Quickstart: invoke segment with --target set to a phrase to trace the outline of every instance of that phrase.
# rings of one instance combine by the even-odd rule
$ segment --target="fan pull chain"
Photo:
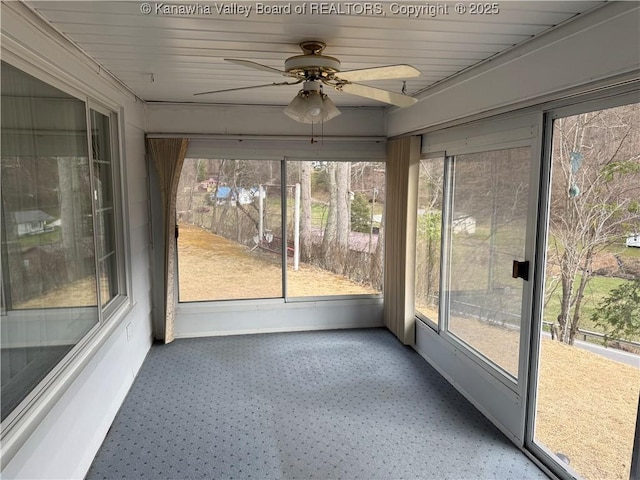
[[[312,129],[311,134],[311,138],[310,142],[311,144],[318,143],[318,142],[314,137],[314,127],[315,123],[311,121],[311,127]],[[320,121],[321,127],[321,131],[320,135],[321,139],[320,142],[323,146],[324,142],[324,121]]]

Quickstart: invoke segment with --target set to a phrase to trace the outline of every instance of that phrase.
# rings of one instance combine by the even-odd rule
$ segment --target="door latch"
[[[521,261],[514,260],[512,270],[512,278],[521,278],[528,281],[529,277],[529,261],[525,261],[519,262]]]

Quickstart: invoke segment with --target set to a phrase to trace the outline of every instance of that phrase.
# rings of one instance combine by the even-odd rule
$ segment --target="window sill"
[[[117,329],[124,321],[135,306],[126,297],[122,297],[119,305],[115,306],[111,317],[101,325],[95,326],[69,353],[65,359],[56,366],[1,424],[2,432],[0,440],[1,467],[3,471],[16,454],[89,363]]]

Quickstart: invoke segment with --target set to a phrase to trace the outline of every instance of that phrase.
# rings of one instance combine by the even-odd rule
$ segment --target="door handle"
[[[512,270],[512,278],[521,278],[528,281],[529,277],[529,261],[525,261],[519,262],[521,261],[514,260]]]

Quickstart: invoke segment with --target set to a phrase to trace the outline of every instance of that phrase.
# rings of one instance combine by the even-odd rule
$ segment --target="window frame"
[[[443,297],[447,296],[447,291],[442,289],[442,271],[446,264],[444,261],[446,254],[441,247],[444,245],[444,236],[447,235],[446,229],[447,219],[445,218],[447,199],[446,195],[451,190],[447,183],[451,180],[450,170],[451,158],[444,153],[437,152],[429,155],[421,155],[420,162],[425,161],[437,161],[442,160],[443,164],[442,175],[442,205],[440,214],[441,218],[440,227],[441,231],[440,248],[440,252],[438,264],[438,280],[439,284],[438,311],[437,318],[433,319],[419,311],[415,306],[415,294],[414,297],[414,314],[416,318],[420,320],[435,331],[440,332],[442,323],[443,301]],[[417,234],[414,254],[416,259],[414,267],[416,280],[418,276],[417,263]],[[416,195],[419,195],[420,181],[420,174],[418,168],[418,185]],[[416,221],[417,219],[417,209],[416,211]],[[416,231],[417,229],[417,220],[416,222]]]
[[[453,240],[453,222],[456,167],[456,160],[459,155],[468,155],[521,148],[526,147],[530,148],[530,155],[529,178],[532,182],[531,187],[532,191],[528,193],[528,210],[530,219],[533,206],[537,207],[537,201],[531,201],[534,196],[537,200],[536,189],[537,176],[531,174],[537,167],[538,149],[536,143],[537,135],[527,139],[507,141],[494,144],[487,147],[475,147],[451,148],[452,153],[447,152],[448,165],[446,182],[447,188],[446,203],[443,208],[447,211],[444,229],[447,233],[445,241],[443,237],[442,249],[446,252],[446,263],[443,262],[443,272],[442,279],[445,291],[446,303],[441,305],[443,309],[443,320],[440,324],[442,336],[455,345],[464,348],[465,354],[471,358],[488,373],[518,394],[522,391],[528,380],[526,372],[523,368],[523,357],[529,357],[528,344],[525,340],[531,327],[525,314],[529,312],[532,299],[529,295],[531,288],[527,288],[527,284],[523,285],[521,303],[521,323],[519,331],[518,374],[516,375],[508,371],[488,355],[454,332],[449,327]],[[523,258],[531,258],[533,248],[531,240],[536,235],[529,231],[535,227],[534,222],[528,220],[524,236],[524,245]]]
[[[98,100],[87,92],[54,76],[49,72],[3,49],[2,62],[39,81],[84,103],[88,142],[87,154],[89,162],[91,190],[94,190],[93,156],[91,146],[91,130],[90,113],[92,109],[108,115],[113,172],[111,184],[114,207],[114,226],[116,241],[118,295],[103,307],[99,302],[98,270],[96,270],[96,286],[98,322],[79,339],[71,349],[17,405],[0,424],[1,470],[5,467],[92,359],[133,307],[131,284],[130,245],[126,206],[126,177],[123,135],[124,127],[122,107],[105,98]],[[91,192],[91,200],[94,246],[96,242],[95,228],[96,206],[95,195]],[[24,316],[25,312],[8,310],[3,300],[1,315],[5,317],[9,315]],[[0,291],[5,300],[4,275]],[[93,257],[97,262],[97,250]]]
[[[386,168],[386,149],[383,153],[374,154],[372,158],[363,160],[362,155],[358,156],[356,151],[332,159],[331,154],[304,153],[309,147],[307,142],[302,143],[294,142],[295,155],[289,156],[283,154],[287,149],[287,138],[280,140],[271,138],[243,139],[240,148],[236,145],[239,141],[234,138],[217,138],[197,137],[195,148],[189,150],[185,156],[185,160],[196,158],[226,158],[253,161],[278,161],[281,165],[281,179],[287,178],[287,162],[303,162],[326,161],[356,163],[364,161],[371,163],[385,163],[385,187],[387,183]],[[240,299],[226,299],[187,301],[177,300],[176,307],[186,311],[196,310],[201,312],[202,308],[220,309],[250,307],[262,304],[295,304],[344,301],[368,303],[371,299],[382,300],[385,286],[383,281],[381,292],[375,293],[292,297],[288,295],[288,258],[286,253],[287,237],[287,213],[288,203],[286,187],[281,186],[280,196],[281,202],[282,234],[282,295],[278,297],[263,297]],[[382,140],[365,138],[355,140],[348,145],[369,145],[368,149],[375,152]],[[178,262],[178,275],[176,275],[176,288],[179,293],[179,260]],[[340,139],[336,146],[345,140]],[[176,260],[179,251],[176,247]],[[221,150],[215,148],[219,143]],[[386,200],[383,206],[386,212]]]
[[[530,325],[525,321],[530,313],[525,305],[531,305],[532,300],[531,285],[523,290],[522,322],[520,332],[518,366],[518,378],[505,371],[497,364],[460,338],[449,330],[449,296],[450,282],[452,206],[453,199],[455,160],[456,156],[522,147],[531,147],[530,181],[537,185],[539,172],[539,162],[541,147],[540,138],[543,132],[542,115],[539,110],[514,112],[425,134],[422,144],[422,158],[445,156],[445,175],[443,181],[443,196],[441,250],[441,289],[438,326],[435,333],[452,348],[468,359],[481,370],[488,380],[513,395],[522,396],[529,380],[527,366],[530,350],[528,339]],[[535,222],[529,222],[525,245],[525,258],[535,258]],[[537,217],[537,186],[528,194],[530,195],[528,214],[532,219]],[[416,319],[434,331],[434,326],[417,315]]]
[[[547,447],[535,441],[535,427],[540,367],[545,288],[545,269],[547,262],[547,248],[551,199],[552,158],[553,150],[553,126],[556,119],[568,117],[599,110],[603,110],[640,102],[640,85],[618,88],[614,87],[607,91],[596,95],[588,94],[578,99],[566,99],[549,104],[542,109],[544,130],[542,145],[540,175],[539,210],[537,221],[537,252],[533,277],[534,291],[530,348],[530,359],[526,397],[524,447],[547,468],[560,479],[569,480],[580,476],[568,465],[562,464],[553,457]],[[631,478],[640,467],[639,447],[640,441],[636,438],[631,457]],[[640,429],[640,401],[636,421],[636,437]]]
[[[97,281],[97,298],[101,322],[108,321],[130,294],[128,287],[129,281],[125,259],[127,256],[125,250],[125,234],[124,213],[123,208],[125,187],[121,174],[123,166],[120,139],[120,130],[119,113],[90,98],[86,100],[87,120],[87,128],[89,151],[89,159],[91,178],[94,237],[95,258]],[[95,160],[93,151],[91,134],[92,123],[91,114],[92,110],[109,118],[109,133],[111,177],[111,189],[114,235],[114,252],[116,259],[116,276],[117,294],[104,305],[101,298],[100,277],[100,260],[98,256],[98,240],[96,235],[98,215],[95,183],[96,177],[94,164]]]
[[[382,299],[384,295],[384,257],[382,261],[383,269],[381,291],[377,293],[365,293],[338,295],[293,296],[290,296],[287,289],[288,281],[288,258],[285,251],[283,254],[283,281],[284,303],[290,303],[311,302],[376,299]],[[363,161],[354,158],[346,159],[333,159],[327,156],[319,156],[312,159],[307,158],[287,157],[283,158],[283,174],[286,175],[287,162],[307,162],[311,163],[316,161],[325,162],[336,162],[359,163]],[[283,187],[281,191],[282,195],[283,215],[285,215],[288,207],[288,201],[286,191]],[[387,177],[386,160],[376,162],[374,158],[373,160],[366,160],[366,163],[383,163],[385,166],[385,192],[387,187]],[[283,224],[284,229],[283,236],[285,245],[288,240],[287,235],[287,217],[283,216],[284,219]],[[386,219],[386,209],[387,203],[385,198],[383,205],[384,213],[382,217]],[[383,252],[383,256],[387,252]]]

